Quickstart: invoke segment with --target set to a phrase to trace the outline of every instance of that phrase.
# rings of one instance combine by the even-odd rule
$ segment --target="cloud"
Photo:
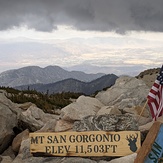
[[[12,0],[8,1],[4,0],[1,0],[0,5],[0,30],[4,30],[13,28],[15,26],[26,26],[29,28],[34,28],[35,30],[49,32],[57,29],[57,26],[63,25],[70,26],[78,30],[84,30],[107,31],[114,31],[118,33],[124,33],[130,31],[154,31],[163,32],[163,9],[162,11],[163,1],[161,0],[104,0],[41,0]]]
[[[1,66],[0,70],[5,67],[9,68],[10,67],[14,68],[15,67],[23,67],[29,65],[37,65],[43,67],[49,65],[70,66],[79,64],[84,63],[88,63],[99,66],[119,66],[136,65],[138,64],[150,66],[158,66],[162,64],[163,58],[163,52],[162,41],[157,43],[146,40],[139,39],[134,41],[131,37],[127,42],[125,37],[121,38],[117,38],[114,40],[111,38],[101,38],[99,37],[95,39],[94,38],[84,39],[80,38],[63,40],[61,41],[56,41],[52,43],[43,43],[32,41],[27,39],[25,42],[20,41],[7,43],[0,43],[0,60]],[[131,41],[133,45],[136,45],[136,47],[130,47],[129,41]]]

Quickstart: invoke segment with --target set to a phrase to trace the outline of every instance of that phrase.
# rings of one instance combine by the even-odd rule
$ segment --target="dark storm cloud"
[[[25,25],[30,28],[33,28],[40,31],[52,31],[53,29],[57,29],[57,25],[69,25],[79,30],[87,30],[110,31],[115,31],[119,33],[124,33],[131,30],[142,31],[163,31],[163,0],[0,0],[0,30],[5,30],[11,28],[15,26],[20,26]]]

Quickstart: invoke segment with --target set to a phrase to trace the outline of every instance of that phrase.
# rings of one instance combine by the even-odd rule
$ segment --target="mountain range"
[[[113,85],[118,77],[114,74],[107,74],[107,75],[103,73],[91,74],[93,73],[88,74],[81,71],[69,71],[62,68],[58,66],[48,66],[44,68],[43,68],[36,66],[27,66],[29,67],[24,67],[19,69],[15,69],[2,72],[0,75],[0,86],[11,87],[13,87],[22,90],[30,89],[34,89],[41,92],[47,93],[69,92],[76,92],[83,93],[87,95],[90,95],[97,91],[99,91],[112,85]],[[137,76],[135,77],[145,81],[149,87],[151,87],[160,69],[158,68],[153,68],[155,69],[144,70],[146,71],[142,72]]]
[[[55,83],[47,84],[41,84],[27,85],[16,87],[16,89],[22,90],[26,90],[28,89],[33,90],[33,89],[38,91],[41,92],[45,93],[48,91],[49,94],[55,93],[68,92],[82,93],[86,95],[90,95],[105,88],[110,87],[113,85],[118,77],[116,75],[112,74],[107,74],[109,75],[105,75],[97,79],[90,82],[84,82],[74,79],[71,78],[60,81]]]
[[[36,66],[27,66],[29,67],[24,67],[22,68],[5,71],[0,74],[0,86],[11,87],[21,90],[28,90],[26,89],[34,90],[45,93],[48,91],[49,94],[55,93],[68,92],[82,93],[88,95],[90,95],[107,87],[109,87],[113,85],[118,77],[119,76],[117,76],[113,74],[107,74],[107,75],[103,73],[91,74],[93,73],[88,74],[84,72],[80,71],[69,71],[62,68],[58,66],[48,66],[44,68],[43,68]]]
[[[48,66],[44,68],[43,68],[36,66],[27,66],[29,67],[24,67],[22,68],[5,71],[0,74],[0,86],[4,86],[15,87],[24,85],[39,84],[46,84],[53,83],[67,79],[71,78],[74,79],[84,82],[89,82],[96,79],[101,77],[106,74],[102,73],[92,74],[87,74],[81,71],[68,71],[58,66]]]

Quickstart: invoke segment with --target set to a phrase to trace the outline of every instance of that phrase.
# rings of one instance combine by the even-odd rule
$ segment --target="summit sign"
[[[30,136],[30,150],[33,155],[64,156],[122,156],[137,152],[140,147],[140,132],[138,131],[127,131],[115,132],[95,131],[89,131],[85,132],[69,132],[47,133],[31,133]]]

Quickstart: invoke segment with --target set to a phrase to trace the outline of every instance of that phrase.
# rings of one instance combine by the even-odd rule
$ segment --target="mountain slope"
[[[112,86],[115,82],[118,77],[117,76],[113,74],[108,74],[110,75],[105,75],[97,79],[90,82],[84,82],[74,79],[66,79],[55,83],[47,84],[38,84],[27,86],[29,85],[17,87],[16,88],[21,90],[26,89],[34,89],[38,91],[46,93],[48,91],[51,95],[51,93],[68,92],[83,93],[87,95],[90,95],[96,92],[97,91],[101,90],[104,88]]]
[[[79,71],[67,71],[58,66],[48,66],[44,68],[41,68],[37,66],[27,66],[29,67],[25,67],[18,69],[6,71],[0,74],[0,86],[6,86],[13,87],[17,86],[35,84],[40,83],[44,84],[53,83],[66,79],[71,78],[86,82],[89,82],[100,77],[104,75],[103,73],[93,74],[87,74],[83,72]]]
[[[142,72],[138,75],[135,77],[137,78],[144,81],[149,88],[151,88],[154,83],[154,82],[156,79],[160,71],[160,68],[155,68],[151,69],[148,69]]]

